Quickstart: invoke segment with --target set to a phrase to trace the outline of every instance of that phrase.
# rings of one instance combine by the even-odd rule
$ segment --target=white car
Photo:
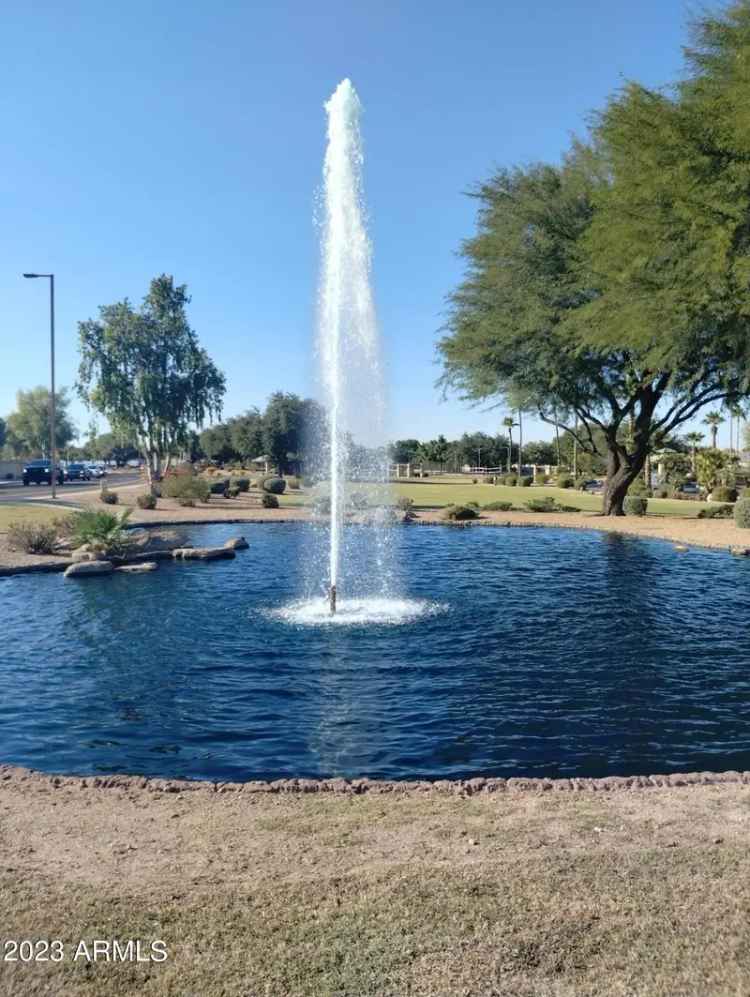
[[[100,465],[92,463],[86,464],[86,466],[90,476],[93,479],[99,479],[105,476],[105,471]]]

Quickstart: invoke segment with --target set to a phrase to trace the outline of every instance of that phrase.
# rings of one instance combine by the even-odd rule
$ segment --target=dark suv
[[[65,470],[65,475],[68,480],[90,480],[91,475],[87,467],[81,463],[69,463]]]
[[[52,478],[50,460],[33,460],[23,467],[23,485],[27,486],[32,482],[39,484],[51,484]],[[64,481],[64,475],[62,469],[58,466],[55,470],[55,476],[58,485],[63,485]]]

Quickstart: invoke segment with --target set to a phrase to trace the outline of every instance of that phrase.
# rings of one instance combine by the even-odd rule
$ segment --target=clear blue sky
[[[679,76],[691,7],[685,0],[569,1],[342,0],[247,2],[194,0],[120,3],[39,1],[5,6],[0,41],[0,106],[2,118],[0,276],[0,415],[12,410],[16,388],[48,382],[46,286],[19,278],[22,270],[55,271],[58,283],[58,384],[73,385],[76,366],[76,322],[96,315],[98,306],[126,296],[139,303],[152,276],[166,271],[190,286],[190,318],[204,345],[229,378],[225,415],[259,404],[276,388],[310,394],[314,387],[311,359],[319,244],[312,219],[324,148],[324,101],[342,77],[351,77],[365,106],[366,188],[374,247],[374,283],[388,367],[393,436],[452,436],[474,428],[494,432],[503,413],[469,409],[455,400],[441,402],[435,387],[434,342],[443,317],[445,295],[462,275],[456,249],[474,227],[474,207],[463,192],[499,165],[558,159],[571,134],[583,132],[587,115],[629,76],[655,86]],[[73,413],[82,431],[90,418],[77,402]],[[531,424],[527,437],[550,437],[549,428]]]

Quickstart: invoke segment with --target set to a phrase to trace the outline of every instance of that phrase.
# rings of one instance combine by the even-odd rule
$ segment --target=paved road
[[[0,490],[0,504],[14,504],[22,502],[42,501],[51,499],[51,487],[47,485],[38,485],[32,484],[25,486],[20,482],[2,483]],[[57,487],[57,498],[62,501],[88,494],[95,494],[101,489],[101,480],[96,481],[73,481]],[[108,487],[112,490],[128,485],[137,484],[141,479],[139,473],[129,471],[111,473],[104,479]]]

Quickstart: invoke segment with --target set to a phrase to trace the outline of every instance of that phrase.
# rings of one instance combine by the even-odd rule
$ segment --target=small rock
[[[243,535],[238,537],[231,538],[225,542],[224,547],[233,550],[241,550],[249,548],[249,544]]]
[[[722,837],[718,837],[713,840],[713,844],[718,845],[722,844],[724,839]]]
[[[97,560],[97,555],[89,549],[88,545],[83,545],[85,546],[73,550],[71,554],[71,558],[74,563],[88,562]]]
[[[158,563],[154,561],[145,561],[140,563],[127,564],[116,567],[115,570],[119,572],[133,573],[137,573],[154,571],[158,569]]]
[[[112,561],[99,560],[75,563],[67,567],[64,573],[64,577],[72,577],[102,575],[113,573],[114,567]]]
[[[741,557],[750,557],[750,548],[740,547],[730,547],[730,552],[732,556]]]
[[[478,846],[479,842],[476,838],[469,838],[468,840],[470,845],[473,846]]]

